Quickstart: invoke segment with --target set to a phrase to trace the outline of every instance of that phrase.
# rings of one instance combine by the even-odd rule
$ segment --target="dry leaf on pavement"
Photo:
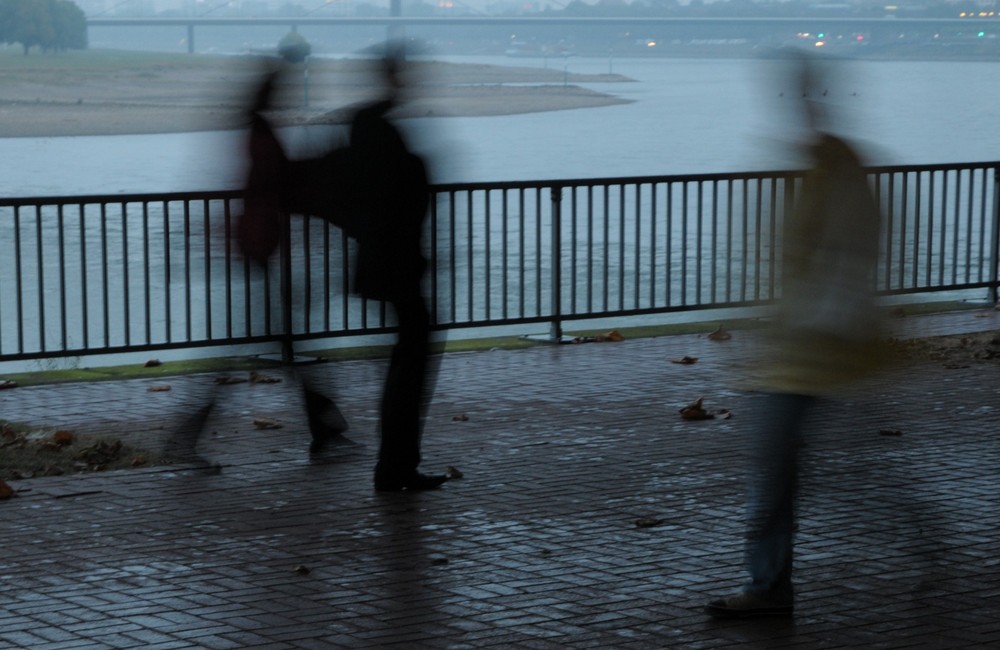
[[[0,390],[5,389],[17,388],[17,383],[12,380],[0,380]]]
[[[721,341],[730,340],[732,337],[730,333],[724,329],[724,328],[721,324],[717,329],[710,333],[707,338],[710,340]]]
[[[171,386],[163,384],[155,384],[157,385],[152,385],[147,388],[147,392],[166,392],[171,390]]]
[[[144,365],[144,367],[156,367],[162,365],[161,361],[157,359],[151,359],[147,361],[146,361]]]
[[[635,523],[636,527],[641,528],[648,528],[657,526],[662,524],[665,521],[662,519],[651,517],[645,517],[638,519]]]
[[[280,429],[283,425],[279,422],[273,419],[264,417],[253,418],[253,425],[258,429]]]
[[[1,480],[0,481],[0,500],[4,500],[12,498],[15,494],[14,490],[8,484]]]
[[[671,362],[675,364],[688,365],[695,364],[699,358],[686,355],[678,359],[672,359]]]
[[[704,397],[700,397],[692,403],[681,409],[679,411],[683,419],[692,420],[712,419],[714,416],[703,408],[703,403]]]
[[[459,479],[463,478],[464,474],[460,470],[453,466],[448,466],[446,469],[446,476],[450,479]]]
[[[453,416],[452,421],[468,421],[469,419],[470,418],[466,415],[465,414],[461,414]]]

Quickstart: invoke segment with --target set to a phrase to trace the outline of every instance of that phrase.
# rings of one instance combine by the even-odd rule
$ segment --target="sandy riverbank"
[[[105,135],[230,129],[242,126],[243,109],[261,69],[260,60],[250,57],[76,53],[71,55],[18,57],[2,53],[4,93],[0,100],[0,137]],[[583,87],[577,84],[606,84],[609,89],[629,79],[616,75],[576,75],[548,69],[418,62],[414,64],[414,98],[403,116],[480,116],[600,107],[627,102],[611,94]],[[278,109],[271,115],[280,124],[330,123],[344,120],[349,107],[372,97],[372,79],[368,62],[344,59],[311,61],[308,73],[308,107],[304,106],[307,83],[302,66],[290,67],[279,86]]]

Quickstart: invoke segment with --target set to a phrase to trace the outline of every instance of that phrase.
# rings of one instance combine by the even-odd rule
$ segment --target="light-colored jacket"
[[[815,165],[805,180],[798,204],[785,225],[783,240],[782,290],[772,331],[773,357],[765,379],[765,390],[808,395],[827,394],[874,371],[884,361],[880,349],[880,313],[875,301],[873,277],[877,264],[880,223],[880,213],[858,156],[845,141],[824,133],[813,147]]]

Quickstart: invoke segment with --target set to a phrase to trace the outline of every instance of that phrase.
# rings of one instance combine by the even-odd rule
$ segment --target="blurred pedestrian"
[[[423,254],[423,231],[429,203],[429,183],[425,162],[408,148],[403,135],[388,115],[405,101],[404,50],[390,43],[380,64],[380,96],[352,113],[348,146],[334,148],[319,158],[289,161],[266,121],[255,110],[251,136],[251,157],[259,173],[251,170],[248,190],[247,225],[241,227],[241,237],[249,241],[244,249],[251,255],[268,257],[273,250],[273,215],[276,211],[325,217],[358,242],[353,290],[365,298],[387,302],[393,308],[398,328],[380,406],[380,448],[374,479],[377,491],[425,490],[439,487],[448,478],[444,475],[427,475],[418,471],[424,415],[433,380],[432,365],[435,359],[430,353],[430,316],[422,288],[427,262]],[[327,427],[328,434],[318,435],[314,427],[314,449],[340,434],[335,427]],[[273,75],[263,85],[259,97],[269,96]],[[332,402],[313,401],[331,412]],[[262,213],[265,225],[253,225]]]
[[[810,138],[807,146],[813,165],[804,183],[797,207],[785,222],[783,241],[782,293],[772,329],[773,357],[763,388],[765,416],[751,441],[747,512],[746,563],[750,579],[743,589],[730,596],[711,601],[705,609],[711,616],[726,617],[792,614],[795,601],[792,581],[793,543],[800,448],[807,418],[816,400],[865,375],[878,365],[879,316],[873,293],[873,273],[877,258],[880,214],[857,152],[845,141],[830,132],[828,108],[820,101],[828,91],[816,62],[799,57],[797,80]]]
[[[381,442],[374,480],[376,489],[383,491],[435,489],[447,479],[446,475],[426,475],[418,471],[424,414],[433,380],[430,350],[430,317],[422,287],[427,264],[422,251],[423,230],[429,203],[428,177],[424,161],[408,149],[402,134],[387,115],[404,100],[404,51],[391,43],[380,67],[384,96],[355,112],[350,129],[350,146],[355,164],[358,249],[355,288],[363,297],[389,302],[396,316],[398,332],[392,353],[381,402],[380,423]]]

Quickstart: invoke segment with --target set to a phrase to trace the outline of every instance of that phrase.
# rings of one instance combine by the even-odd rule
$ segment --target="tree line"
[[[69,49],[87,49],[87,27],[85,14],[77,5],[69,0],[0,0],[0,42],[7,44],[20,44],[26,56],[32,47],[37,47],[43,51],[63,51]]]

